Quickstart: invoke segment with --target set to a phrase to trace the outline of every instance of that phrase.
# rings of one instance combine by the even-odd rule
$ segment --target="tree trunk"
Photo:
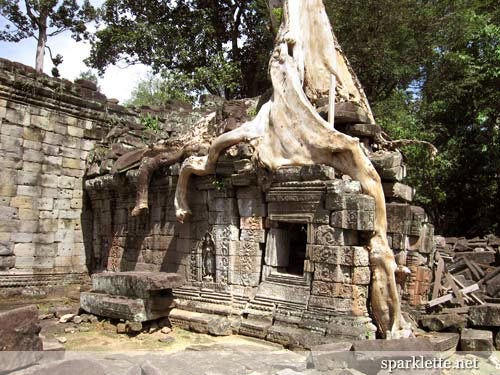
[[[333,74],[336,79],[336,101],[349,101],[364,110],[369,121],[373,123],[373,116],[365,95],[345,56],[336,43],[322,0],[299,1],[295,0],[283,0],[283,18],[270,62],[270,72],[273,89],[272,99],[262,106],[255,119],[212,140],[207,156],[191,156],[184,160],[180,172],[175,197],[176,216],[181,223],[190,213],[187,196],[189,179],[192,174],[202,176],[214,173],[218,157],[227,148],[240,142],[251,143],[255,151],[254,159],[272,171],[284,166],[299,166],[317,164],[330,165],[359,181],[364,192],[375,199],[375,215],[374,232],[369,242],[370,261],[372,274],[370,303],[373,316],[382,336],[393,338],[412,336],[411,330],[402,318],[399,297],[395,277],[396,265],[393,252],[389,247],[386,234],[387,226],[385,200],[380,178],[361,146],[359,140],[333,129],[316,111],[315,103],[328,97]],[[204,141],[202,134],[190,138],[190,142]],[[145,204],[145,195],[142,189],[139,195],[143,200],[137,204]],[[150,172],[145,170],[142,180],[147,181]]]
[[[39,73],[43,73],[44,62],[45,52],[45,48],[47,40],[47,33],[46,20],[45,22],[41,22],[41,26],[39,27],[38,44],[37,42],[36,57],[35,70]]]

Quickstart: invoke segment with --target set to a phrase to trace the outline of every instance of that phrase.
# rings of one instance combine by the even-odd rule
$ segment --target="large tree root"
[[[270,62],[270,70],[273,87],[273,97],[261,110],[255,120],[214,140],[207,156],[188,158],[182,165],[175,198],[176,214],[181,223],[190,212],[186,197],[188,182],[191,175],[205,175],[213,173],[218,156],[226,148],[242,141],[249,141],[254,147],[257,159],[270,170],[275,170],[283,166],[321,164],[331,165],[360,182],[364,192],[375,199],[375,227],[369,246],[372,273],[371,294],[371,305],[373,316],[383,336],[397,338],[411,335],[411,331],[401,316],[400,303],[395,278],[396,263],[392,252],[388,245],[386,234],[387,227],[385,201],[380,178],[357,140],[333,129],[317,113],[311,102],[329,91],[330,75],[335,74],[344,87],[339,87],[342,96],[358,102],[372,117],[366,98],[342,54],[336,49],[328,20],[321,0],[297,1],[284,1],[284,17],[273,56]],[[331,61],[334,54],[340,61],[339,65]]]

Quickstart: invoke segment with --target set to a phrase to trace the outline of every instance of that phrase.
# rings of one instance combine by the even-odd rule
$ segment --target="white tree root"
[[[349,69],[345,57],[338,54],[337,71],[332,71],[331,53],[340,53],[335,49],[333,35],[321,0],[297,1],[285,0],[284,18],[270,64],[270,71],[274,91],[272,99],[262,107],[255,119],[239,128],[214,139],[207,156],[187,158],[181,168],[175,198],[176,216],[181,223],[190,212],[186,197],[189,179],[192,174],[201,176],[214,173],[217,159],[224,149],[242,141],[251,142],[261,163],[273,171],[283,166],[296,165],[327,164],[359,181],[364,192],[375,199],[375,215],[374,232],[369,242],[370,260],[372,274],[370,302],[373,316],[382,336],[390,338],[406,337],[413,334],[402,317],[395,277],[396,264],[393,253],[388,245],[386,233],[387,226],[385,201],[380,178],[370,161],[361,148],[359,140],[332,129],[317,113],[310,101],[329,91],[330,76],[334,73],[342,85],[339,90],[357,102],[372,116],[365,96]]]

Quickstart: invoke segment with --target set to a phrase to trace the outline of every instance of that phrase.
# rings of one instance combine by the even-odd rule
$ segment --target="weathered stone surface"
[[[459,342],[460,336],[458,333],[448,332],[431,332],[431,333],[426,335],[426,336],[434,347],[434,351],[443,352],[450,350],[456,350]]]
[[[311,165],[309,166],[305,166],[301,167],[300,171],[300,175],[301,179],[305,181],[320,180],[331,180],[335,179],[335,171],[333,167],[324,165]]]
[[[490,331],[464,328],[461,332],[460,339],[460,346],[461,350],[466,351],[491,351],[495,350],[493,343],[493,333]]]
[[[266,216],[266,204],[259,199],[253,199],[239,198],[237,201],[239,215],[243,217],[262,217]]]
[[[397,182],[386,182],[382,184],[384,192],[386,199],[405,202],[412,202],[415,192],[413,188],[407,185]]]
[[[425,328],[429,329],[430,331],[434,331],[438,332],[451,327],[463,328],[467,325],[467,320],[465,316],[456,314],[437,314],[435,315],[423,316],[420,321],[421,325]]]
[[[217,317],[213,319],[211,319],[208,323],[208,333],[215,336],[228,336],[232,334],[231,322],[228,318],[224,317]]]
[[[335,211],[347,210],[358,211],[375,211],[375,206],[374,199],[368,195],[351,193],[343,193],[341,194],[328,194],[326,198],[325,207],[327,209]]]
[[[128,272],[108,273],[93,274],[92,279],[93,291],[115,295],[142,298],[148,298],[153,294],[150,292],[155,292],[179,287],[183,285],[184,281],[182,277],[178,274],[159,272],[139,272],[132,271]]]
[[[41,353],[26,353],[40,351],[43,349],[41,338],[38,336],[40,329],[38,318],[38,311],[35,305],[11,310],[0,313],[0,353],[2,353],[0,357],[0,373],[12,371],[16,369],[30,365],[41,359]],[[6,355],[6,351],[11,353]]]
[[[486,305],[472,306],[469,309],[469,319],[473,326],[477,326],[496,327],[500,326],[500,304],[484,304]]]
[[[407,339],[389,340],[362,340],[353,342],[353,350],[357,352],[372,352],[377,351],[384,352],[382,351],[397,352],[432,352],[434,349],[432,343],[426,338],[405,338]]]
[[[11,255],[12,256],[0,256],[0,271],[4,271],[14,267],[16,263],[16,257]]]
[[[152,320],[168,316],[169,312],[175,305],[172,297],[158,297],[149,299],[131,298],[89,292],[85,292],[80,294],[80,307],[84,310],[90,313],[101,316],[118,319],[122,319],[140,322]]]
[[[336,343],[319,345],[311,348],[307,360],[307,368],[324,372],[329,370],[346,368],[352,353],[350,351],[352,347],[352,343],[348,342],[338,342]]]
[[[374,211],[357,211],[344,210],[340,211],[336,211],[331,214],[331,224],[333,227],[345,229],[364,231],[372,231],[374,227],[375,213]]]

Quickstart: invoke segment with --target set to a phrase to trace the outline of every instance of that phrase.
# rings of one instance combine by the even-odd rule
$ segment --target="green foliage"
[[[83,38],[87,38],[90,36],[85,24],[93,20],[97,16],[95,8],[91,6],[89,0],[85,0],[82,5],[79,5],[76,0],[27,0],[23,2],[23,6],[20,6],[21,1],[7,0],[0,0],[0,14],[4,19],[8,21],[0,32],[0,40],[11,42],[18,42],[27,38],[33,38],[37,39],[39,49],[37,53],[43,53],[47,39],[66,31],[70,31],[74,40],[79,41]],[[62,55],[52,56],[51,50],[49,49],[54,66],[53,75],[58,76],[57,66],[62,62]]]
[[[98,82],[99,80],[97,74],[90,69],[85,70],[87,71],[81,71],[77,77],[76,76],[75,80],[81,79],[85,80],[90,81],[96,84],[99,92],[100,90],[100,88]]]
[[[108,65],[121,61],[130,64],[140,62],[152,67],[154,73],[169,72],[186,80],[186,86],[190,89],[185,93],[190,96],[190,91],[205,92],[230,98],[248,96],[255,96],[269,87],[267,72],[267,52],[272,48],[272,36],[266,32],[268,17],[262,13],[256,1],[236,1],[176,0],[158,1],[106,0],[101,11],[101,23],[104,27],[100,28],[93,37],[91,54],[87,62],[102,73]]]
[[[193,103],[196,98],[192,78],[184,74],[176,72],[167,72],[160,76],[156,76],[150,73],[146,78],[139,81],[136,85],[131,94],[131,98],[124,104],[128,106],[158,106],[163,107],[167,105],[170,100],[178,100],[189,103]]]
[[[157,116],[153,116],[149,113],[141,117],[141,122],[144,127],[156,133],[160,131],[160,122]]]

